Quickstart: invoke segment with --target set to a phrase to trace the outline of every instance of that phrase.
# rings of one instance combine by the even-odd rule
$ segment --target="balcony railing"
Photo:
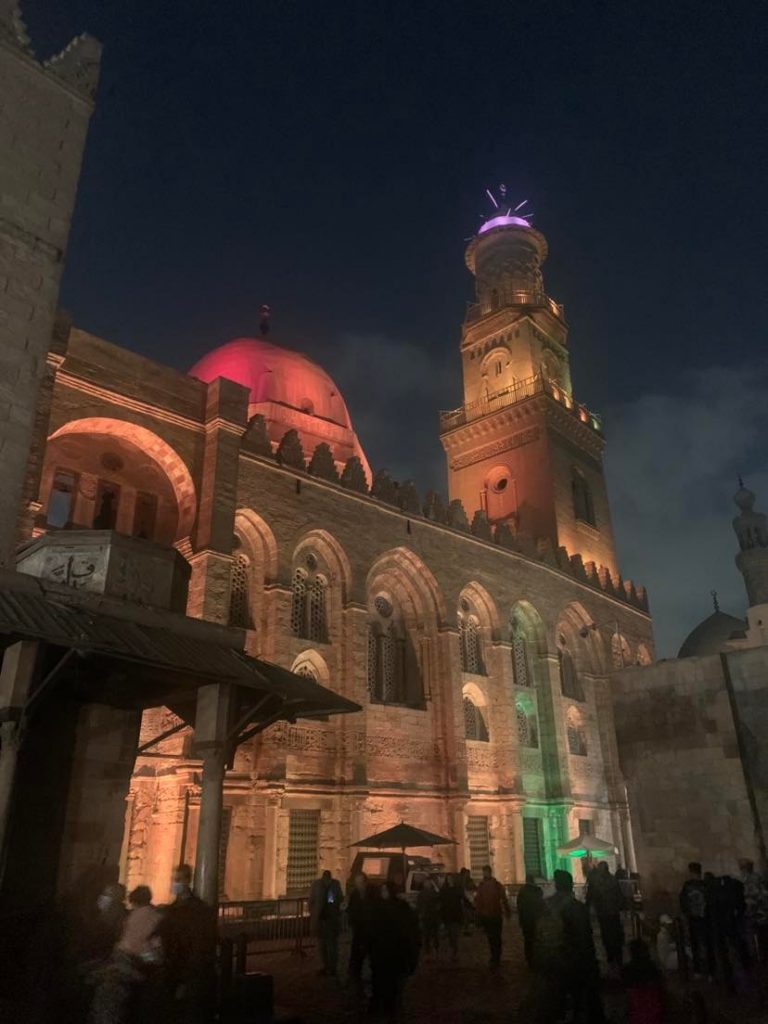
[[[547,394],[566,408],[577,418],[597,432],[602,434],[602,422],[600,417],[572,399],[559,384],[539,374],[517,382],[510,386],[453,410],[440,412],[440,432],[445,433],[455,428],[539,394]]]
[[[549,309],[552,314],[560,319],[565,321],[564,307],[549,297],[542,291],[515,291],[504,297],[496,307],[489,304],[473,303],[468,304],[465,317],[465,324],[471,324],[502,309],[512,306],[523,305]]]

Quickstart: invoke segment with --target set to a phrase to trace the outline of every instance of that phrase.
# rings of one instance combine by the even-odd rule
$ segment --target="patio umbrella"
[[[558,856],[576,858],[603,856],[610,856],[617,853],[617,849],[614,844],[591,835],[582,834],[557,849]]]
[[[431,847],[443,845],[457,845],[453,839],[444,837],[416,827],[401,821],[400,824],[381,832],[360,840],[350,845],[357,847],[363,847],[379,849],[398,849],[402,852],[403,858],[404,880],[407,873],[407,864],[405,854],[406,849],[413,847]]]

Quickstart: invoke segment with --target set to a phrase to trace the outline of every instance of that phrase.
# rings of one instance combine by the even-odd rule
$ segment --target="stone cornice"
[[[202,422],[172,412],[157,405],[136,399],[111,389],[96,384],[90,380],[79,376],[61,367],[56,374],[56,382],[99,400],[139,414],[201,434],[205,433],[206,427]],[[242,435],[242,427],[237,432]]]

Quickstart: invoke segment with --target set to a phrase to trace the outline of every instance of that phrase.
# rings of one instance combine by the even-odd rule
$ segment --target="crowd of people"
[[[554,872],[554,894],[548,897],[530,875],[515,897],[517,915],[530,976],[530,989],[524,1012],[532,1022],[580,1021],[598,1024],[605,1020],[602,997],[607,982],[609,992],[622,994],[627,1021],[654,1024],[663,1020],[665,1001],[665,973],[679,966],[678,955],[691,956],[695,974],[732,980],[734,965],[745,972],[761,956],[765,963],[768,935],[768,888],[749,861],[741,863],[741,878],[715,877],[694,864],[679,896],[685,935],[664,915],[657,930],[634,916],[635,888],[626,871],[611,872],[606,861],[588,867],[583,899],[576,897],[570,872]],[[406,897],[400,876],[384,884],[372,884],[363,873],[354,877],[347,898],[328,872],[314,884],[310,902],[322,960],[322,973],[335,976],[339,970],[339,938],[345,911],[351,933],[348,981],[362,995],[365,965],[370,969],[372,1015],[389,1019],[399,1012],[407,980],[415,971],[421,955],[432,958],[442,952],[452,964],[458,961],[462,936],[477,927],[487,938],[490,970],[500,970],[504,921],[511,914],[507,893],[487,866],[477,885],[468,872],[427,877],[417,894]]]
[[[726,874],[718,877],[711,872],[703,870],[701,863],[693,862],[688,865],[688,877],[680,890],[679,907],[686,926],[686,936],[694,973],[698,977],[721,980],[730,987],[738,987],[737,981],[750,975],[757,965],[768,966],[768,886],[764,878],[756,871],[752,860],[744,859],[739,862],[739,877]]]
[[[217,917],[214,910],[192,893],[192,872],[187,864],[174,870],[172,885],[173,900],[165,906],[154,906],[150,889],[140,884],[126,896],[125,887],[116,883],[104,886],[94,905],[77,914],[62,913],[50,920],[34,942],[39,960],[34,967],[38,1020],[96,1024],[208,1024],[215,1010],[216,989]]]

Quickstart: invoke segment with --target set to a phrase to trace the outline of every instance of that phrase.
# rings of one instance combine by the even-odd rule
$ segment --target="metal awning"
[[[19,573],[0,571],[0,648],[22,639],[39,640],[77,655],[67,667],[67,680],[80,699],[135,709],[167,705],[188,722],[193,714],[197,687],[213,682],[235,684],[244,725],[257,721],[247,710],[260,708],[259,721],[323,716],[358,711],[361,706],[336,694],[311,679],[246,654],[235,646],[242,633],[175,613],[128,607],[115,610],[113,602],[95,601],[67,587],[42,581]],[[156,625],[146,622],[150,614]]]

